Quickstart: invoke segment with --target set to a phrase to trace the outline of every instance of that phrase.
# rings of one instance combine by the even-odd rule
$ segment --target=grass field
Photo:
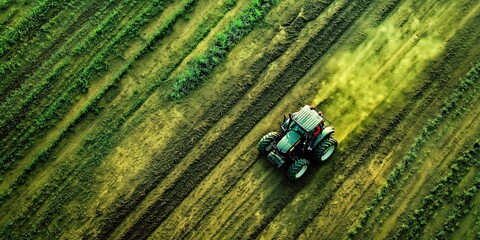
[[[28,1],[0,0],[0,239],[382,239],[480,239],[480,31],[480,2],[473,0],[304,0],[298,1],[276,0],[154,0],[150,1],[124,0],[77,1],[41,0]],[[264,134],[278,129],[283,116],[307,104],[317,106],[334,125],[339,147],[331,160],[311,167],[303,178],[296,181],[289,180],[284,169],[277,169],[257,152],[257,143]]]

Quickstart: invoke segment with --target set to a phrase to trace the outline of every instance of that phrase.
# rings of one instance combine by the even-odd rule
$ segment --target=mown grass
[[[263,19],[268,11],[279,1],[275,0],[269,0],[263,1],[257,0],[253,0],[246,9],[242,11],[239,15],[228,24],[222,32],[218,34],[216,38],[207,50],[202,54],[189,62],[186,70],[185,70],[174,79],[174,84],[169,95],[171,99],[178,99],[186,95],[197,87],[208,78],[215,68],[215,67],[219,65],[230,50],[245,36],[254,29],[255,23]]]
[[[391,171],[383,185],[373,198],[371,202],[365,209],[364,213],[360,216],[358,224],[354,227],[350,229],[347,235],[349,239],[353,238],[365,225],[370,218],[374,210],[387,196],[390,191],[400,182],[402,177],[411,170],[412,165],[416,159],[422,147],[427,140],[437,129],[441,123],[445,121],[455,108],[457,103],[463,96],[466,91],[473,86],[476,86],[480,77],[480,61],[470,69],[470,70],[453,91],[449,97],[443,104],[440,113],[435,118],[428,120],[426,125],[423,127],[419,136],[415,138],[414,142],[407,153],[403,160]]]

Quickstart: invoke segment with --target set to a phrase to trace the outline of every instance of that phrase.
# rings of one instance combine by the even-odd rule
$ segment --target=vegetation
[[[476,177],[475,182],[466,190],[460,195],[456,201],[454,209],[449,213],[445,222],[440,230],[438,230],[435,236],[438,239],[447,239],[446,235],[455,231],[455,230],[459,225],[459,219],[467,215],[473,209],[474,205],[473,199],[478,191],[478,189],[480,186],[480,173]]]
[[[440,2],[404,0],[373,1],[361,0],[318,1],[242,0],[206,1],[192,0],[170,1],[108,0],[102,1],[0,0],[0,181],[0,239],[162,239],[166,237],[177,239],[218,239],[363,238],[444,238],[480,236],[480,219],[476,210],[480,177],[478,125],[480,50],[476,47],[479,30],[478,1],[466,0]],[[255,145],[261,135],[279,125],[275,121],[303,104],[315,104],[335,125],[340,147],[331,161],[318,165],[300,181],[293,183],[258,157]],[[413,184],[416,190],[403,199],[397,197]],[[383,185],[377,182],[385,176],[389,177]],[[446,22],[462,23],[442,26]]]
[[[433,217],[437,210],[447,202],[456,202],[454,210],[449,215],[443,229],[436,235],[439,237],[445,236],[445,230],[451,231],[455,221],[460,217],[468,213],[470,203],[477,190],[478,183],[478,177],[473,185],[473,186],[466,190],[464,192],[458,199],[453,196],[454,189],[473,166],[480,167],[479,154],[480,154],[479,147],[480,141],[477,141],[474,145],[472,149],[468,151],[456,161],[451,163],[448,170],[427,195],[422,199],[421,203],[409,216],[407,221],[403,223],[399,231],[393,237],[397,239],[407,235],[411,238],[417,238],[425,226]]]
[[[13,162],[24,156],[25,152],[33,143],[33,137],[40,134],[53,126],[67,112],[69,108],[75,101],[79,93],[85,93],[88,89],[90,80],[94,77],[98,77],[100,73],[108,69],[107,57],[112,56],[116,51],[114,47],[133,37],[135,32],[138,34],[138,30],[142,25],[147,23],[149,18],[164,8],[155,1],[150,4],[148,8],[143,9],[141,13],[130,23],[123,29],[117,37],[90,61],[90,63],[81,71],[79,75],[59,97],[34,121],[33,126],[30,126],[27,131],[13,141],[14,148],[10,149],[9,153],[4,155],[0,160],[2,163],[2,169],[5,170],[9,168]]]
[[[94,135],[89,137],[86,141],[82,153],[83,155],[88,154],[94,150],[100,154],[93,156],[89,156],[84,159],[86,164],[81,171],[76,170],[73,173],[70,169],[75,166],[64,167],[57,175],[61,175],[64,177],[56,177],[49,183],[43,186],[41,192],[31,203],[42,204],[44,199],[56,196],[50,191],[59,190],[72,184],[67,179],[71,176],[76,176],[80,177],[85,176],[85,172],[93,171],[108,153],[116,142],[112,140],[113,135],[124,123],[143,103],[147,97],[140,97],[134,94],[130,102],[134,102],[132,107],[124,113],[118,112],[110,116],[110,120],[105,121],[105,126],[100,128]],[[38,154],[35,157],[31,162],[26,165],[21,175],[10,185],[9,189],[3,192],[0,203],[7,199],[11,196],[13,190],[22,185],[30,174],[41,164],[51,158],[52,151],[69,132],[74,129],[75,125],[83,119],[88,113],[98,109],[98,102],[111,88],[116,86],[118,82],[128,71],[137,58],[147,53],[147,49],[158,40],[170,33],[176,20],[180,19],[183,15],[191,11],[191,7],[194,1],[185,1],[185,5],[176,12],[162,25],[148,42],[143,50],[137,53],[131,63],[122,69],[113,82],[97,95],[96,99],[90,102],[70,124],[69,126],[62,130],[60,135],[48,146]],[[198,29],[191,40],[188,44],[189,48],[185,48],[181,55],[184,57],[206,36],[211,28],[221,19],[221,14],[213,18],[208,18],[200,25],[204,27]],[[69,197],[62,197],[58,199],[60,205],[70,201],[74,195],[79,196],[88,197],[88,193],[84,192],[78,192],[75,194],[69,194]],[[230,0],[222,10],[224,13],[234,6]],[[52,215],[59,211],[59,208],[55,208],[46,215]],[[39,234],[38,229],[39,225],[35,225],[33,234]],[[8,232],[11,226],[7,225],[2,232]],[[23,219],[27,216],[19,214],[17,219]],[[155,85],[148,92],[149,95],[153,92]],[[99,146],[104,150],[97,150]],[[44,220],[38,224],[45,224]],[[37,210],[38,207],[31,207]],[[91,161],[86,161],[86,159],[91,159]],[[180,62],[180,58],[177,64]],[[87,184],[88,182],[82,183]]]
[[[190,61],[186,70],[181,73],[174,81],[174,85],[169,97],[173,99],[178,99],[183,96],[187,95],[190,91],[194,89],[206,79],[221,62],[228,52],[247,34],[253,29],[255,23],[264,18],[266,13],[274,6],[277,1],[273,0],[259,1],[261,0],[253,0],[249,5],[247,9],[243,10],[240,14],[225,27],[224,31],[218,34],[216,38],[207,50],[201,55]]]
[[[416,159],[421,148],[430,135],[436,131],[440,124],[444,121],[451,115],[456,103],[470,87],[475,86],[480,78],[480,62],[478,62],[468,73],[455,89],[450,97],[444,102],[440,112],[434,119],[430,119],[427,124],[423,128],[419,136],[415,138],[414,142],[402,162],[401,162],[391,171],[381,189],[376,193],[371,202],[365,209],[364,213],[359,217],[359,222],[355,227],[350,229],[348,235],[350,238],[354,237],[370,218],[374,209],[380,204],[389,193],[401,180],[404,174],[411,170],[410,166]],[[405,225],[405,229],[409,229],[413,226]],[[423,212],[419,212],[418,214],[423,216]]]
[[[18,24],[14,27],[7,33],[0,38],[0,57],[4,55],[10,48],[14,44],[22,37],[26,35],[29,31],[37,27],[46,20],[47,20],[49,11],[51,11],[57,7],[60,3],[60,1],[52,0],[41,0],[36,3],[35,7],[33,7],[23,20],[18,22]],[[0,4],[0,9],[7,5],[9,1],[6,1],[2,4]],[[2,68],[0,68],[0,74],[3,74],[5,70]]]

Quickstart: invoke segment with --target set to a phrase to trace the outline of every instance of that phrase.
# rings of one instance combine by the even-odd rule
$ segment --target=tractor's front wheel
[[[324,140],[317,148],[315,152],[315,156],[318,161],[322,162],[327,160],[332,156],[336,149],[338,145],[338,143],[335,139],[331,138],[327,138],[329,139]]]
[[[296,161],[288,168],[288,170],[287,175],[289,179],[295,180],[298,179],[304,175],[310,164],[310,163],[308,160],[304,159],[300,159]]]
[[[258,144],[258,151],[260,154],[264,154],[270,152],[273,148],[274,147],[270,144],[275,140],[277,140],[280,138],[280,134],[279,134],[276,132],[270,132],[262,137]]]

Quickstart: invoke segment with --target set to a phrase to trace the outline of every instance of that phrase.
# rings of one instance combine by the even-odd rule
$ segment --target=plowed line
[[[228,152],[228,150],[234,147],[237,143],[259,119],[273,107],[303,75],[310,66],[332,46],[341,35],[360,15],[358,12],[352,14],[356,9],[350,7],[343,17],[350,17],[342,26],[329,26],[334,33],[328,36],[322,31],[317,34],[308,44],[299,55],[295,56],[292,63],[287,64],[286,70],[279,75],[275,83],[266,87],[259,97],[254,99],[251,106],[240,115],[239,119],[246,119],[246,121],[230,126],[220,138],[212,144],[212,147],[193,163],[190,171],[182,175],[180,179],[174,183],[175,188],[171,188],[155,202],[141,218],[124,236],[125,238],[140,237],[145,237],[153,231],[154,227],[158,226],[169,213],[173,210],[216,165]],[[216,153],[216,156],[210,156],[210,153]],[[361,4],[364,8],[367,4]],[[163,215],[159,218],[160,213]],[[325,48],[318,47],[319,45]],[[267,108],[263,105],[268,105]]]

